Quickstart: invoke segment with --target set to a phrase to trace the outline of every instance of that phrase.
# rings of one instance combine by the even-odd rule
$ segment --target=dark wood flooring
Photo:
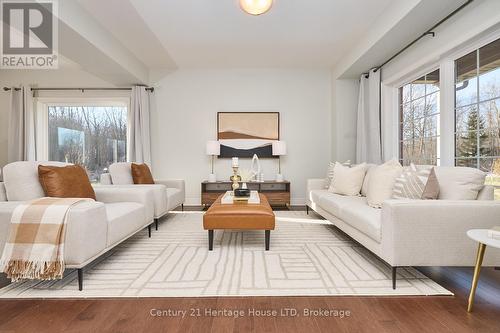
[[[481,275],[473,313],[467,313],[466,308],[472,273],[472,268],[452,268],[424,267],[419,270],[446,288],[454,292],[456,296],[382,297],[246,297],[176,298],[109,299],[63,300],[0,300],[0,333],[7,332],[415,332],[500,332],[500,270],[484,268]],[[232,316],[210,316],[205,314],[206,309],[221,310],[243,309],[245,316],[236,318]],[[336,316],[304,317],[304,309],[340,310]],[[248,309],[277,310],[279,315],[268,317],[249,316]],[[152,316],[151,312],[156,310],[187,311],[186,316]],[[298,316],[280,316],[282,309],[297,309]],[[197,314],[198,308],[201,316],[189,316]]]

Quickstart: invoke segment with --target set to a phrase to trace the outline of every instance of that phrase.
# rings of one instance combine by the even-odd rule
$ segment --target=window
[[[404,165],[409,165],[409,163],[439,165],[439,137],[440,131],[439,116],[440,112],[439,103],[439,69],[427,74],[400,88],[399,89],[400,137],[400,142],[399,146],[400,154],[400,162]]]
[[[460,166],[466,166],[479,168],[485,171],[491,171],[494,160],[500,158],[500,39],[455,60],[455,165]]]
[[[91,182],[98,182],[101,174],[107,171],[109,164],[126,161],[127,113],[127,106],[116,103],[117,105],[96,106],[88,105],[65,105],[61,104],[55,105],[47,104],[48,118],[48,154],[49,160],[79,164],[85,167]]]

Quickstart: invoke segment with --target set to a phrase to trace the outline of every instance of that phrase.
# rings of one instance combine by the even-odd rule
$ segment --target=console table
[[[290,206],[290,182],[288,181],[279,182],[275,181],[265,181],[263,182],[247,182],[248,189],[255,190],[264,195],[265,195],[268,201],[271,206]],[[202,205],[206,207],[211,205],[219,196],[227,191],[232,191],[232,182],[228,181],[221,181],[213,182],[203,181],[201,184],[201,197]]]

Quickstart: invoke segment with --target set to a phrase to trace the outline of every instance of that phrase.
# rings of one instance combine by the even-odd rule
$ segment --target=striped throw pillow
[[[404,170],[400,177],[397,178],[394,186],[393,190],[392,199],[421,199],[425,189],[428,180],[432,170],[432,166],[421,166],[417,167],[413,163],[409,166],[404,168]]]

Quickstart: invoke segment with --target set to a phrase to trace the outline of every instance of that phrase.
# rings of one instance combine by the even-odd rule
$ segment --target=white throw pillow
[[[479,192],[484,186],[486,173],[478,169],[466,167],[436,167],[435,170],[436,176],[439,182],[440,189],[438,199],[443,200],[476,200]]]
[[[373,170],[377,165],[375,164],[367,164],[367,170],[363,183],[361,190],[361,195],[366,197],[367,195],[368,189],[368,185],[369,179]]]
[[[368,205],[375,208],[381,208],[384,201],[390,199],[392,196],[394,186],[396,179],[400,176],[403,171],[403,167],[401,165],[396,159],[393,159],[379,166],[373,168],[368,182],[367,197]]]
[[[361,188],[366,171],[366,163],[363,163],[350,168],[341,164],[336,161],[334,169],[334,173],[332,182],[328,190],[331,192],[338,194],[352,196],[359,196]]]
[[[335,162],[330,162],[328,167],[326,180],[325,183],[325,189],[328,189],[330,186],[333,179],[334,172]],[[351,165],[351,162],[352,161],[348,160],[341,164],[348,167],[352,166]]]

